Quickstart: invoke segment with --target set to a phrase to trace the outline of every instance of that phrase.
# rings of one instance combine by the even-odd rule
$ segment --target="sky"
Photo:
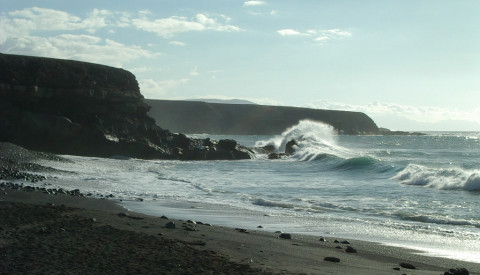
[[[244,99],[260,104],[358,111],[366,113],[380,126],[395,130],[420,131],[480,131],[480,15],[480,1],[476,0],[361,0],[338,0],[334,1],[312,0],[268,0],[264,1],[208,0],[147,0],[125,1],[0,0],[0,52],[86,61],[123,68],[135,74],[145,99]]]

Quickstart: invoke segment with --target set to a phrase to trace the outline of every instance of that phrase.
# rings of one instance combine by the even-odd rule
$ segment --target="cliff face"
[[[96,64],[65,60],[0,54],[0,141],[11,142],[34,150],[65,154],[107,157],[117,155],[141,158],[180,159],[223,159],[250,158],[247,149],[230,142],[217,143],[209,140],[198,140],[190,139],[181,134],[174,134],[157,126],[152,118],[147,115],[150,107],[145,103],[134,75],[124,70]]]
[[[280,134],[287,128],[296,124],[301,120],[306,119],[323,122],[331,125],[340,133],[349,135],[378,134],[379,129],[372,119],[363,113],[290,107],[241,104],[223,104],[187,101],[145,100],[152,107],[149,113],[156,120],[158,125],[173,132],[221,134],[234,135],[269,135]]]

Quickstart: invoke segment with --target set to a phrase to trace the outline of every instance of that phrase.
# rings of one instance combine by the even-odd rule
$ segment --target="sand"
[[[166,217],[154,217],[128,211],[112,201],[63,194],[51,195],[38,190],[29,192],[4,188],[0,193],[0,274],[106,274],[110,273],[127,274],[338,274],[442,274],[452,268],[466,268],[470,274],[480,274],[480,264],[419,255],[415,251],[363,241],[339,239],[326,238],[326,241],[320,241],[320,236],[291,235],[291,239],[280,238],[280,233],[223,227],[170,219]],[[340,262],[324,261],[328,257]],[[168,228],[171,222],[175,223],[175,228]]]

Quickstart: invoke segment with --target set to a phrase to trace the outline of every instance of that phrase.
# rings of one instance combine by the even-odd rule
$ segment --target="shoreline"
[[[472,274],[480,274],[480,264],[416,254],[417,251],[370,242],[327,237],[321,242],[319,236],[291,234],[280,237],[280,233],[270,232],[262,230],[249,230],[175,220],[151,216],[129,211],[113,201],[109,200],[62,194],[52,195],[36,190],[28,192],[4,188],[0,193],[0,204],[2,208],[8,206],[27,215],[32,206],[46,213],[51,209],[61,209],[68,208],[69,215],[57,217],[55,222],[57,226],[73,215],[81,220],[92,221],[93,228],[111,227],[120,232],[134,232],[139,236],[148,236],[163,241],[167,240],[183,247],[171,255],[177,255],[176,260],[190,265],[190,271],[201,272],[213,271],[223,273],[237,272],[251,274],[268,273],[309,274],[442,274],[451,269],[465,268]],[[0,232],[0,251],[19,240],[14,237],[19,228],[2,225]],[[30,233],[33,239],[41,242],[44,234],[38,230]],[[168,273],[186,273],[185,265],[181,268],[169,267]],[[141,265],[139,272],[158,263],[147,261],[135,265]],[[199,266],[191,266],[191,262],[198,257],[207,259]],[[27,221],[22,227],[38,226],[38,221]],[[131,249],[137,245],[128,243],[119,249],[123,251]],[[172,229],[165,226],[172,221],[176,227]],[[51,262],[50,270],[55,270],[56,263]],[[24,254],[35,254],[35,251],[23,251]],[[207,263],[220,263],[225,264],[213,266]],[[193,254],[184,253],[193,249]],[[331,261],[341,260],[338,262],[326,261],[327,257]],[[8,216],[7,220],[16,218]],[[412,266],[416,269],[406,268]]]

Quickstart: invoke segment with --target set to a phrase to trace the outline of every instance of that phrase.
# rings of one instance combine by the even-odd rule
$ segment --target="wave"
[[[406,185],[415,185],[422,186],[444,190],[450,190],[461,189],[469,191],[480,191],[480,171],[476,170],[467,170],[460,168],[452,168],[448,169],[438,168],[431,168],[419,165],[411,164],[392,178],[393,180],[397,180]]]
[[[286,144],[293,139],[298,143],[293,146],[295,152],[292,158],[304,161],[310,161],[323,158],[328,155],[347,159],[356,155],[348,149],[341,146],[337,145],[336,140],[337,133],[332,126],[324,123],[307,120],[301,120],[298,124],[291,127],[286,130],[280,135],[270,139],[256,142],[255,147],[264,147],[269,146],[273,147],[275,152],[280,153],[285,152]]]
[[[273,207],[286,208],[294,208],[294,205],[292,204],[280,202],[276,202],[263,199],[259,198],[260,199],[256,199],[252,200],[252,204],[259,206]]]
[[[468,226],[472,226],[476,228],[480,228],[480,223],[476,222],[476,221],[460,219],[456,219],[445,217],[434,216],[414,214],[412,213],[408,213],[400,212],[402,213],[398,213],[394,216],[396,216],[402,220],[404,220],[425,223],[430,223],[444,225],[453,225]]]

